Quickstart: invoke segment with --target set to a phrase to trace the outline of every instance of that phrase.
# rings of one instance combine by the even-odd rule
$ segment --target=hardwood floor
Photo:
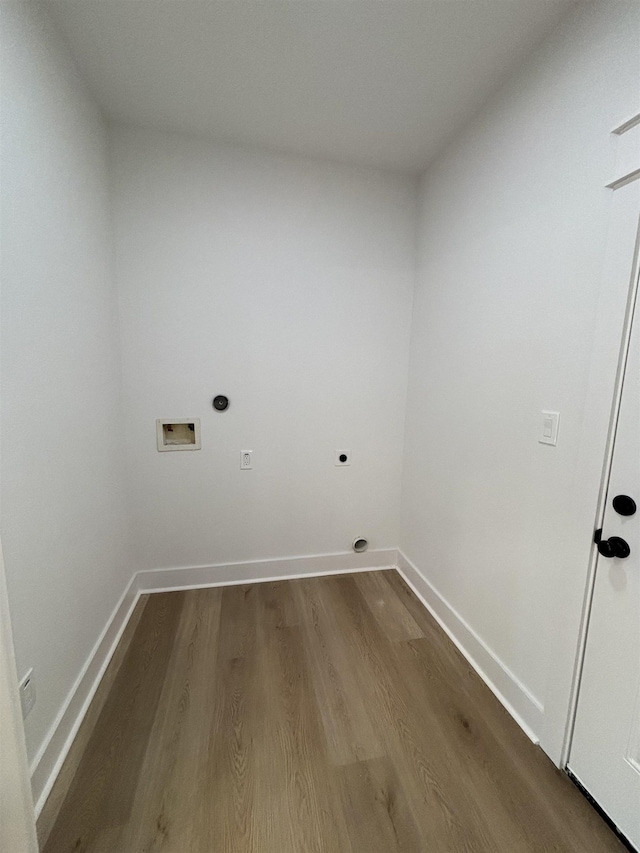
[[[140,600],[129,634],[110,667],[85,723],[69,758],[40,817],[39,832],[43,853],[328,853],[547,853],[604,853],[625,849],[571,783],[526,737],[394,571],[387,571],[151,595]]]

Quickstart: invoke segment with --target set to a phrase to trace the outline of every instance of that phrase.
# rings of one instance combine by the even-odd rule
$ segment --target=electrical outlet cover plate
[[[240,466],[241,470],[248,470],[252,469],[252,450],[240,450]]]
[[[540,443],[555,446],[557,445],[559,425],[559,412],[553,411],[542,411],[541,430],[538,441]]]
[[[337,467],[346,467],[351,465],[351,451],[347,449],[337,450],[335,453],[334,464]],[[346,459],[342,458],[346,456]]]

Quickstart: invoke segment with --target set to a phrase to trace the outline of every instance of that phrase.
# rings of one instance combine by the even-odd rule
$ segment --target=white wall
[[[284,158],[218,146],[186,136],[116,128],[112,140],[114,203],[132,507],[140,565],[149,569],[347,551],[355,535],[367,535],[373,549],[397,546],[401,462],[415,251],[415,183],[369,170]],[[185,453],[157,453],[155,418],[201,418],[203,450]],[[335,449],[352,449],[353,465],[342,469],[334,467]],[[213,412],[210,400],[218,393],[229,395],[232,404],[226,413]],[[240,449],[254,450],[253,471],[239,471]]]
[[[585,406],[597,311],[625,307],[598,303],[611,194],[603,185],[614,175],[610,129],[639,109],[639,28],[638,4],[619,3],[583,4],[568,17],[520,72],[461,134],[422,180],[419,234],[419,271],[413,320],[403,485],[401,546],[406,555],[540,705],[544,704],[555,623],[563,617],[556,603],[559,576],[569,573],[585,578],[605,440],[601,416],[592,422]],[[537,444],[543,408],[562,412],[558,447]],[[585,441],[595,448],[591,479],[575,479],[578,454]],[[605,415],[610,399],[600,400]]]
[[[19,677],[33,666],[38,701],[25,723],[29,756],[34,758],[132,573],[123,503],[124,450],[115,430],[121,421],[119,364],[117,353],[117,302],[112,277],[112,253],[107,185],[106,138],[102,120],[78,81],[71,64],[44,16],[33,3],[2,3],[2,135],[1,144],[2,214],[2,457],[1,464],[2,535]]]

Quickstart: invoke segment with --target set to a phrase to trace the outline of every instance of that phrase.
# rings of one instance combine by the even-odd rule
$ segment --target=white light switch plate
[[[542,411],[542,417],[540,431],[539,443],[556,446],[557,442],[559,425],[559,412],[549,411]]]

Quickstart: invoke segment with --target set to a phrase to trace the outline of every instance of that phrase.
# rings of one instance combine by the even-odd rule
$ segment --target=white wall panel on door
[[[637,303],[635,313],[630,299],[631,329],[626,367],[621,359],[624,373],[602,532],[603,543],[599,550],[575,726],[568,768],[609,816],[619,829],[636,847],[640,847],[640,512],[623,516],[612,506],[615,496],[627,495],[640,505],[640,323]],[[612,239],[616,251],[609,254],[619,267],[615,272],[631,281],[631,295],[637,287],[638,215],[640,211],[640,180],[615,191]],[[630,556],[607,556],[606,542],[614,542],[612,536],[629,544]]]

